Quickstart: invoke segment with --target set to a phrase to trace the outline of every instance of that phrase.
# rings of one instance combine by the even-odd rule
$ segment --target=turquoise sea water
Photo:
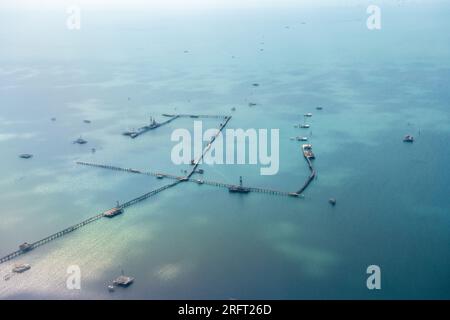
[[[363,6],[329,8],[217,11],[186,15],[151,12],[84,11],[81,31],[65,30],[65,12],[0,12],[0,47],[0,202],[0,257],[13,251],[24,241],[32,242],[112,207],[116,200],[125,201],[163,185],[168,181],[75,165],[77,160],[179,174],[190,166],[174,166],[170,159],[170,135],[175,128],[192,129],[192,119],[181,119],[132,141],[120,135],[122,131],[144,125],[149,117],[167,113],[233,114],[229,128],[280,128],[280,172],[274,176],[259,176],[259,166],[204,166],[205,178],[236,184],[241,174],[247,185],[297,191],[309,174],[298,143],[288,139],[303,133],[293,125],[301,122],[303,113],[313,112],[310,131],[318,177],[300,199],[254,194],[233,196],[226,189],[183,183],[128,209],[123,216],[99,221],[0,266],[0,276],[6,274],[15,262],[31,263],[32,269],[7,281],[0,280],[0,298],[146,299],[187,298],[234,299],[429,298],[450,298],[450,148],[450,85],[450,5],[411,4],[382,7],[382,31],[368,31],[365,25],[367,15]],[[382,271],[382,290],[370,292],[366,286],[366,266],[379,265]],[[110,293],[105,288],[123,270],[137,279],[130,288]],[[67,266],[79,265],[82,272],[82,290],[66,290]],[[402,143],[404,134],[415,134],[416,140],[412,145]],[[90,142],[84,147],[70,143],[81,135]],[[28,161],[17,158],[19,153],[33,153],[35,157]],[[206,120],[203,127],[218,127],[218,120]],[[339,203],[333,209],[326,200],[335,196]],[[250,109],[248,102],[259,103]]]

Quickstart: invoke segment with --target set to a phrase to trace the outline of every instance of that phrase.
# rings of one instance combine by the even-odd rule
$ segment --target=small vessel
[[[199,169],[195,172],[199,174],[204,174],[204,169]]]
[[[231,186],[228,188],[230,193],[249,193],[250,191],[250,189],[249,188],[243,187],[243,183],[242,176],[240,176],[240,182],[239,186]]]
[[[141,171],[134,169],[129,169],[130,172],[140,174],[141,172]]]
[[[231,111],[236,111],[236,109],[237,108],[233,107],[232,106]]]
[[[249,105],[249,107],[257,106],[257,103],[250,102],[248,105]]]
[[[127,287],[133,283],[135,279],[133,277],[125,276],[122,270],[122,275],[121,275],[114,280],[113,283],[114,285],[123,287]]]
[[[57,120],[55,119],[57,118],[53,117],[52,116],[51,121],[55,122]]]
[[[289,196],[294,197],[298,197],[301,195],[295,192],[291,192],[290,191]]]
[[[310,125],[308,124],[303,124],[298,127],[303,128],[305,129],[310,128]]]
[[[126,131],[122,133],[122,135],[127,136],[133,136],[131,135],[136,134],[136,131],[132,130],[134,131]]]
[[[25,159],[29,159],[33,157],[33,155],[31,154],[23,154],[19,155],[20,158]]]
[[[308,137],[303,137],[305,136],[300,137],[302,136],[297,136],[296,139],[298,141],[308,141]]]
[[[103,215],[104,217],[111,218],[121,214],[124,212],[122,208],[121,209],[117,203],[117,206],[111,209],[104,212]]]
[[[195,161],[193,158],[190,163],[191,165],[195,165]]]
[[[259,86],[259,83],[253,83],[252,86],[257,87]]]
[[[109,292],[114,292],[115,289],[113,285],[108,285],[108,287],[107,287]]]
[[[154,129],[160,126],[161,125],[157,122],[156,121],[153,117],[150,117],[150,125],[146,127],[141,128],[144,129],[144,130],[148,128],[149,129]]]
[[[414,142],[414,137],[410,135],[406,135],[403,140],[403,142],[407,142],[410,143]]]
[[[31,267],[31,265],[27,264],[16,264],[12,270],[12,272],[17,273],[22,273],[30,269]]]
[[[164,177],[164,175],[162,174],[156,174],[156,178],[159,179],[163,179]]]
[[[181,182],[184,182],[190,180],[186,177],[178,177],[177,180]]]
[[[312,117],[312,113],[307,113],[303,115],[305,116],[303,117]]]
[[[316,110],[323,110],[323,107],[316,107]]]
[[[88,124],[92,123],[91,122],[91,121],[86,119],[82,121],[85,123]]]
[[[332,206],[335,206],[337,201],[336,200],[335,198],[331,198],[330,197],[329,202]]]
[[[87,142],[87,141],[83,139],[80,137],[72,143],[76,144],[80,144],[80,145],[88,143]]]
[[[313,152],[312,151],[312,145],[310,144],[303,144],[302,147],[303,153],[305,158],[310,159],[315,159],[315,156]]]
[[[204,181],[200,179],[198,179],[197,178],[196,183],[200,184],[204,184]]]
[[[26,242],[22,244],[19,247],[19,248],[22,252],[26,252],[32,250],[33,248],[32,244],[30,244]]]
[[[6,281],[11,280],[9,279],[13,276],[11,275],[13,274],[9,273],[3,276],[4,281]]]

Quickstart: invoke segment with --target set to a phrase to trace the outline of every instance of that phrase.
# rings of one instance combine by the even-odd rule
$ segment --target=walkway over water
[[[134,139],[147,132],[151,130],[153,130],[169,123],[173,121],[179,117],[175,115],[169,119],[163,122],[159,123],[154,123],[140,128],[136,131],[123,133],[126,135]]]
[[[124,135],[128,136],[133,139],[137,138],[141,135],[151,130],[154,130],[175,120],[178,118],[201,118],[220,119],[224,119],[228,120],[232,117],[231,116],[219,115],[205,115],[185,114],[163,114],[164,117],[167,117],[171,118],[167,120],[159,123],[155,121],[155,122],[150,124],[146,126],[140,127],[137,131],[125,132]]]
[[[172,118],[167,121],[157,125],[159,126],[168,123],[179,117],[185,117],[198,118],[202,117],[217,118],[223,118],[225,121],[221,123],[218,132],[210,141],[203,151],[201,156],[197,159],[193,161],[193,166],[191,171],[185,176],[179,176],[165,173],[155,172],[147,172],[130,168],[124,168],[107,165],[84,162],[76,162],[77,164],[87,166],[144,175],[154,176],[161,179],[166,178],[171,179],[175,181],[137,197],[113,208],[121,210],[125,209],[149,198],[163,191],[176,186],[182,182],[191,182],[225,188],[229,190],[240,187],[236,185],[228,184],[221,182],[192,178],[205,155],[210,149],[212,145],[218,136],[223,130],[231,119],[231,116],[210,116],[190,115],[187,114],[183,115],[164,115]],[[83,221],[26,246],[26,249],[13,252],[5,256],[0,258],[0,264],[8,261],[16,257],[47,243],[62,237],[78,229],[102,218],[108,216],[104,213],[100,213]],[[289,192],[265,188],[251,187],[247,187],[244,189],[254,192],[284,196],[299,197],[310,184],[313,180],[316,174],[311,161],[306,155],[304,155],[309,167],[311,173],[307,180],[304,184],[301,189],[296,192]]]
[[[77,164],[87,166],[111,170],[116,171],[120,171],[135,174],[139,174],[157,177],[158,178],[164,178],[176,180],[179,182],[187,181],[192,182],[199,184],[203,184],[208,185],[229,189],[233,187],[238,187],[238,185],[229,184],[222,182],[200,179],[196,179],[191,177],[177,176],[176,175],[159,172],[149,172],[136,169],[128,168],[123,168],[109,165],[92,163],[86,162],[76,162]],[[288,196],[298,196],[301,194],[297,192],[290,192],[277,190],[273,189],[256,187],[246,187],[252,192],[263,193],[275,195]],[[190,174],[191,175],[197,171],[193,169]],[[304,191],[305,187],[302,188]]]
[[[225,127],[231,118],[228,116],[224,116],[225,122],[220,125],[218,134],[214,137],[208,145],[203,151],[202,155],[196,162],[190,174],[186,177],[180,177],[172,175],[163,175],[168,178],[176,179],[176,181],[151,191],[117,206],[113,209],[125,209],[149,198],[163,191],[173,187],[184,181],[189,181],[189,177],[193,175],[201,160],[209,149],[217,136]],[[26,250],[19,250],[0,258],[0,264],[8,261],[18,256],[49,242],[64,236],[86,225],[98,220],[103,217],[105,217],[105,213],[101,213],[94,216],[54,234],[30,244],[26,248]],[[88,165],[115,170],[136,173],[142,173],[137,170],[101,165],[92,165],[85,162],[77,162],[81,165]],[[168,123],[179,117],[175,115],[165,122],[159,124],[155,127],[149,128],[142,133]],[[143,173],[159,177],[162,175],[158,173]],[[219,116],[196,116],[199,117],[221,117]],[[187,116],[186,114],[181,116]]]
[[[216,119],[220,119],[231,118],[231,116],[221,115],[205,115],[187,114],[163,114],[163,116],[168,117],[175,117],[194,118],[205,118]]]

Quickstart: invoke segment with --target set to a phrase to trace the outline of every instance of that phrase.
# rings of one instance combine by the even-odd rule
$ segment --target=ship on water
[[[113,208],[104,212],[103,215],[104,217],[111,218],[121,214],[125,211],[120,206],[118,201],[116,207]]]
[[[137,129],[137,130],[126,131],[122,133],[124,136],[128,136],[134,139],[135,138],[144,133],[150,130],[155,129],[161,126],[161,124],[156,121],[153,117],[150,117],[150,121],[149,125],[147,125]],[[169,115],[164,115],[167,116]]]
[[[302,147],[303,153],[305,158],[310,159],[315,159],[315,156],[313,152],[312,151],[312,145],[310,144],[303,144]]]
[[[248,193],[250,192],[250,188],[243,187],[243,180],[241,175],[240,177],[240,182],[239,186],[231,186],[228,188],[230,193]]]
[[[22,273],[30,269],[31,267],[31,265],[27,264],[18,264],[14,265],[14,266],[12,270],[12,272],[17,273]]]
[[[73,141],[74,144],[78,144],[82,145],[87,143],[87,141],[83,139],[81,138],[83,137],[79,137],[77,140]]]

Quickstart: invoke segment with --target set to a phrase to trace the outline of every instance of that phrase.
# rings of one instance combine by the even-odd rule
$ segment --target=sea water
[[[102,219],[0,266],[0,275],[8,274],[14,263],[31,263],[31,270],[0,283],[0,298],[115,299],[252,299],[450,298],[450,151],[448,143],[450,132],[450,25],[448,4],[405,3],[382,6],[382,30],[368,31],[366,5],[329,7],[218,10],[184,13],[83,11],[81,31],[66,30],[65,11],[1,11],[0,16],[0,202],[0,257],[16,250],[20,243],[36,241],[130,199],[167,184],[169,180],[75,165],[76,160],[182,175],[189,165],[175,166],[171,160],[171,133],[178,128],[193,129],[193,119],[181,118],[132,140],[120,133],[146,125],[151,115],[162,121],[161,113],[183,113],[233,115],[228,128],[280,129],[280,170],[276,176],[261,176],[257,165],[203,165],[205,179],[237,184],[241,175],[245,185],[292,191],[300,189],[309,173],[299,142],[290,140],[294,135],[308,136],[316,155],[317,178],[299,199],[254,193],[241,196],[213,186],[182,183],[126,210],[123,215],[110,219]],[[137,280],[131,287],[110,293],[106,286],[123,271]],[[366,268],[371,265],[380,265],[382,290],[368,290]],[[67,290],[68,267],[74,265],[81,269],[81,290]],[[310,130],[295,129],[308,111],[313,113]],[[217,128],[220,120],[203,120],[204,127]],[[401,142],[405,134],[416,136],[413,145]],[[85,146],[71,143],[80,136],[89,141]],[[20,153],[35,154],[31,160],[18,159]],[[328,204],[329,197],[338,199],[335,208]]]

